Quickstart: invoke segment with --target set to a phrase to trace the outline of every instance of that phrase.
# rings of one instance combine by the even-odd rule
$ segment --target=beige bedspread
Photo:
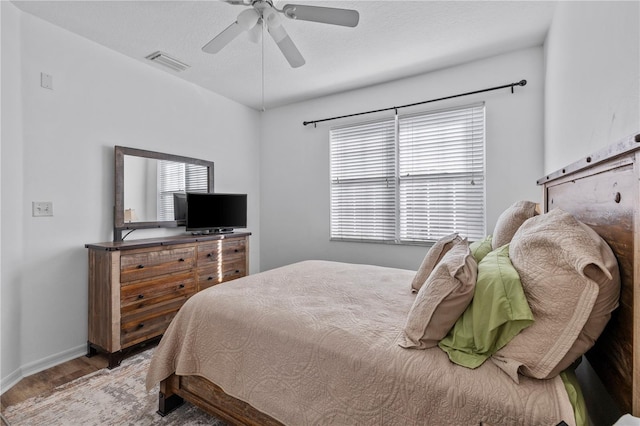
[[[561,420],[574,424],[573,412],[560,378],[538,380],[522,377],[519,386],[491,362],[472,370],[452,364],[438,347],[425,350],[404,349],[394,343],[416,295],[410,292],[414,271],[322,261],[305,261],[218,285],[196,294],[181,308],[155,352],[147,377],[149,390],[172,373],[202,376],[215,383],[230,395],[247,402],[259,410],[288,425],[344,424],[391,425],[477,425],[483,423],[513,425],[555,425]]]

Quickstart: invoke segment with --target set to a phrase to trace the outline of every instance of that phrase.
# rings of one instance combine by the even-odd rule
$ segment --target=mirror
[[[184,225],[175,215],[174,200],[186,192],[213,192],[213,162],[193,158],[131,148],[115,146],[115,203],[114,226],[114,241],[122,241],[122,231],[147,228],[168,228]]]

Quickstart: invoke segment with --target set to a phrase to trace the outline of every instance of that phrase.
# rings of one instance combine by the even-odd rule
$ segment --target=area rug
[[[161,417],[156,413],[158,401],[159,386],[147,393],[145,386],[146,373],[153,352],[153,348],[129,358],[124,359],[120,367],[110,370],[105,368],[58,387],[50,394],[33,398],[7,408],[3,414],[11,426],[29,425],[64,426],[80,425],[84,426],[99,425],[167,425],[171,426],[186,425],[207,425],[224,426],[223,422],[186,403],[165,417]]]

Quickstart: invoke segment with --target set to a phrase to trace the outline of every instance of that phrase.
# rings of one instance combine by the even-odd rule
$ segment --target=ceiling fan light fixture
[[[248,32],[249,40],[254,43],[256,43],[256,44],[260,42],[262,38],[262,26],[263,22],[262,19],[259,19],[255,26],[250,30]]]
[[[145,58],[151,61],[172,69],[172,70],[180,72],[190,68],[190,65],[188,65],[183,62],[171,57],[165,53],[160,51],[156,51],[146,56]]]
[[[265,12],[264,18],[266,21],[267,25],[270,29],[274,29],[280,27],[281,27],[282,23],[277,13],[272,10]]]
[[[239,27],[244,31],[249,31],[252,27],[256,25],[260,17],[259,13],[254,9],[248,9],[241,12],[238,16],[236,21]]]

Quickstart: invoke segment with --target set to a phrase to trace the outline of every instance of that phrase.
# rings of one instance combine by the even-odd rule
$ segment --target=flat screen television
[[[232,232],[234,228],[247,228],[247,194],[207,193],[187,193],[186,204],[186,231],[207,233],[212,232],[218,233],[223,232]]]

